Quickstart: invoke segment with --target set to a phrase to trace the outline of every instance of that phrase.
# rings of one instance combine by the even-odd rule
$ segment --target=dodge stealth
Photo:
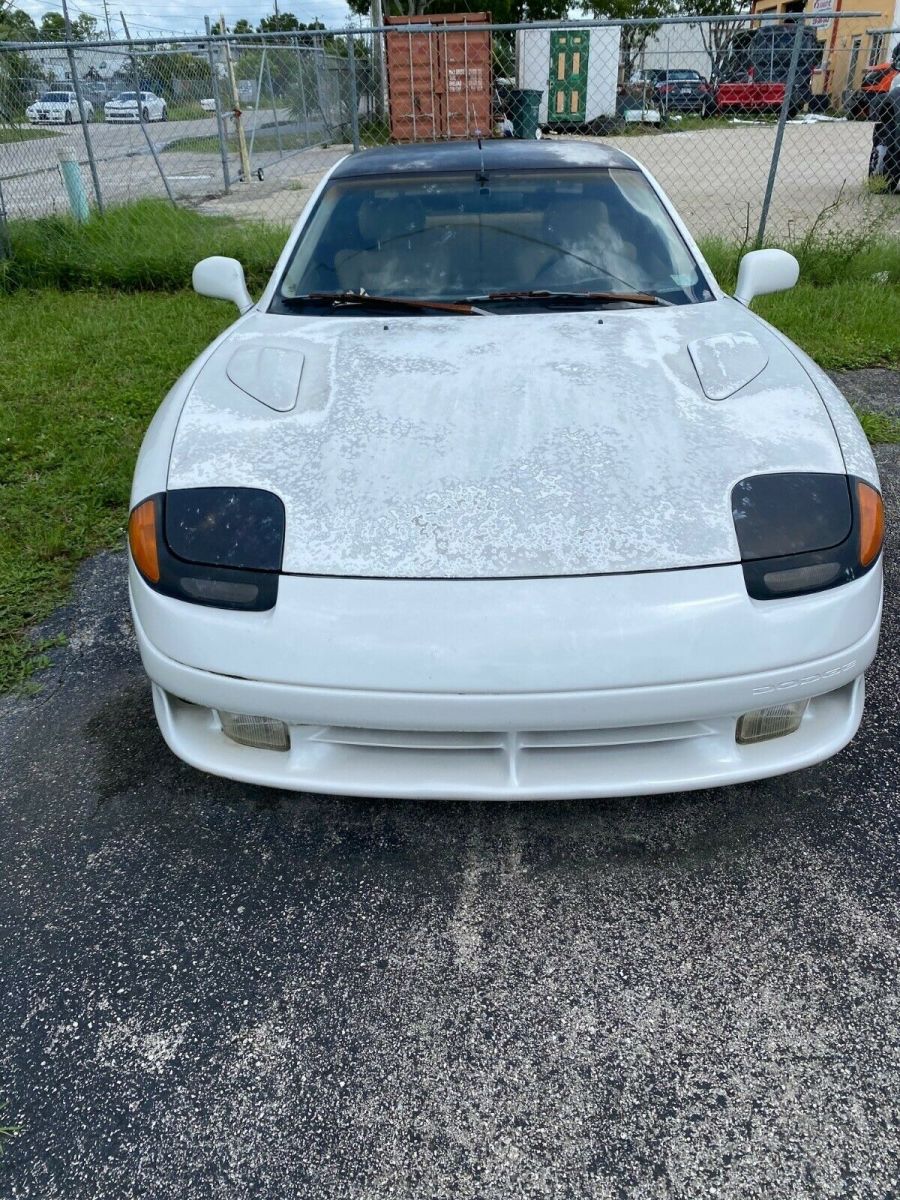
[[[535,799],[665,792],[752,780],[804,767],[833,755],[855,735],[864,705],[864,674],[876,651],[881,613],[883,508],[873,456],[852,411],[827,374],[748,306],[756,295],[793,286],[798,263],[777,249],[745,255],[734,295],[725,295],[661,187],[627,154],[586,141],[506,141],[379,148],[343,158],[311,196],[260,299],[254,303],[235,259],[207,258],[193,272],[198,292],[237,303],[241,316],[179,378],[149,427],[135,471],[129,528],[131,609],[161,731],[172,751],[198,768],[242,781],[325,793],[479,799]]]

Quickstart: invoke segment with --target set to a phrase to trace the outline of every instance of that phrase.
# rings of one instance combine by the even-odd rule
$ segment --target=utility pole
[[[111,41],[112,39],[108,5],[108,0],[103,0],[103,4],[105,20],[107,30],[108,40]]]

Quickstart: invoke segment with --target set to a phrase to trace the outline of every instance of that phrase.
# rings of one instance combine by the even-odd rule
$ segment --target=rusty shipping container
[[[491,35],[489,30],[473,30],[470,26],[490,21],[489,13],[459,13],[455,14],[386,17],[385,25],[397,27],[397,31],[385,33],[391,137],[398,141],[415,141],[470,138],[479,135],[490,136],[492,125]],[[447,27],[445,32],[403,31],[403,25],[421,25],[425,23]]]

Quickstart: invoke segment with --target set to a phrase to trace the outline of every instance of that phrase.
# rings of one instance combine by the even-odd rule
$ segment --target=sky
[[[124,36],[118,12],[123,11],[133,36],[155,37],[175,33],[195,34],[203,31],[205,14],[215,21],[222,12],[229,27],[243,16],[255,27],[261,18],[272,14],[274,7],[270,0],[107,0],[113,36]],[[350,15],[344,0],[279,0],[279,12],[293,12],[301,22],[308,23],[316,18],[330,27],[347,25]],[[73,19],[83,12],[97,18],[99,29],[105,33],[106,25],[102,0],[68,0],[69,16]],[[49,11],[62,12],[61,0],[15,0],[14,6],[28,12],[38,25],[43,14]]]

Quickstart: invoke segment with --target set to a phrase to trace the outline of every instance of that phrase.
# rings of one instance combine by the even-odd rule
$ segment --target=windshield
[[[119,102],[126,102],[136,100],[136,93],[132,92],[124,92],[119,94],[115,99]]]
[[[642,292],[678,304],[713,298],[694,260],[654,191],[640,172],[626,169],[492,172],[486,180],[478,180],[474,173],[336,180],[327,187],[286,268],[273,310],[296,309],[290,302],[311,293],[361,291],[374,295],[447,301],[488,297],[495,292]]]
[[[666,78],[669,81],[696,81],[700,78],[698,72],[690,70],[672,70],[667,73]]]
[[[40,98],[41,102],[66,103],[69,99],[69,93],[63,92],[49,92],[42,95]]]

